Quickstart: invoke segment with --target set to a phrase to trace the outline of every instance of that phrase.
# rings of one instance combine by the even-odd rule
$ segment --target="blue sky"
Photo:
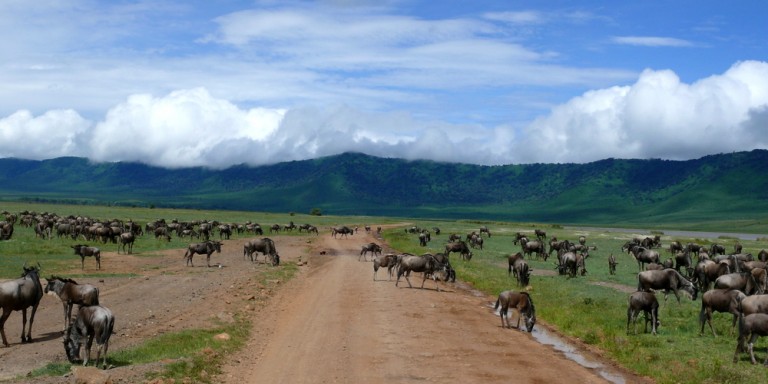
[[[44,159],[62,156],[88,157],[96,161],[138,161],[166,167],[205,166],[219,168],[242,163],[257,165],[358,151],[378,156],[487,164],[588,162],[606,158],[660,158],[682,160],[712,154],[768,147],[768,2],[742,0],[725,5],[718,1],[407,1],[330,0],[326,1],[191,1],[3,0],[0,7],[0,157]]]

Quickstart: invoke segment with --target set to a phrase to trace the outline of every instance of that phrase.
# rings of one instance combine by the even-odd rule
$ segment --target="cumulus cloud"
[[[135,94],[110,109],[101,121],[91,122],[72,110],[52,110],[38,116],[22,110],[0,119],[0,156],[39,159],[67,156],[87,157],[97,161],[136,161],[164,167],[202,166],[220,169],[236,164],[258,165],[319,157],[354,151],[384,157],[446,161],[484,164],[589,162],[606,158],[642,158],[689,159],[711,154],[768,147],[768,63],[755,61],[738,62],[725,72],[687,84],[671,70],[645,70],[633,84],[592,90],[553,108],[550,113],[524,125],[505,124],[491,127],[477,124],[460,124],[420,118],[408,112],[364,110],[348,104],[303,106],[286,109],[267,107],[243,108],[228,100],[215,97],[205,88],[182,89],[163,95]]]
[[[633,85],[590,91],[555,108],[549,115],[537,119],[526,128],[524,138],[517,144],[521,150],[515,160],[522,162],[586,162],[610,157],[623,158],[642,158],[689,159],[711,154],[768,147],[766,138],[765,111],[768,106],[768,63],[754,61],[738,62],[723,74],[708,77],[691,84],[683,83],[673,71],[645,70]]]

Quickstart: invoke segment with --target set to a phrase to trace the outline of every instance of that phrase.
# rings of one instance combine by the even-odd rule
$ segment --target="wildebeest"
[[[733,289],[741,291],[748,295],[755,293],[759,293],[761,294],[764,292],[759,292],[759,288],[757,282],[751,272],[741,272],[739,273],[730,273],[719,276],[715,281],[714,288],[723,289]]]
[[[759,294],[746,297],[740,303],[740,312],[746,315],[756,313],[761,313],[768,314],[768,294]]]
[[[744,351],[745,343],[748,340],[747,348],[749,353],[752,364],[756,364],[756,360],[753,351],[754,343],[759,336],[768,336],[768,314],[760,313],[756,313],[747,315],[740,314],[739,319],[739,332],[736,350],[734,356],[733,362],[738,363],[738,353]],[[768,366],[768,355],[763,364]]]
[[[384,255],[379,255],[374,257],[373,261],[373,265],[374,271],[373,280],[376,281],[376,275],[379,268],[383,267],[387,267],[388,271],[388,280],[391,280],[392,274],[392,270],[395,266],[397,262],[397,255],[393,254],[386,254]]]
[[[335,238],[337,234],[339,234],[343,237],[346,237],[351,234],[355,234],[353,230],[346,226],[341,226],[343,227],[332,227],[331,229],[332,237],[334,237]]]
[[[488,226],[481,226],[479,229],[479,234],[481,235],[484,233],[486,233],[490,239],[491,236],[491,233],[487,227]]]
[[[452,252],[456,252],[460,254],[463,260],[471,260],[472,254],[467,245],[466,242],[460,240],[458,241],[449,243],[445,245],[445,254],[448,255]]]
[[[362,246],[362,247],[358,260],[359,261],[361,256],[366,262],[367,260],[366,256],[368,252],[371,252],[373,257],[374,257],[381,254],[382,250],[381,246],[375,243],[372,242],[370,243]]]
[[[482,237],[476,234],[471,236],[469,241],[472,248],[479,247],[482,251],[484,241]]]
[[[608,259],[609,270],[609,274],[614,275],[616,272],[616,267],[618,263],[616,260],[615,256],[612,254],[611,253]]]
[[[418,236],[420,245],[425,247],[430,240],[431,242],[431,237],[430,232],[426,231],[422,231]]]
[[[644,268],[644,264],[654,262],[661,265],[659,252],[643,247],[633,247],[630,251],[631,253],[637,261],[638,265],[638,268],[641,272]]]
[[[698,290],[691,282],[683,277],[680,273],[673,269],[665,269],[663,270],[657,270],[643,271],[638,273],[638,291],[664,290],[666,300],[669,291],[673,291],[679,303],[680,300],[678,292],[680,289],[691,295],[692,300],[696,299]]]
[[[222,243],[218,241],[209,240],[201,243],[195,243],[189,244],[187,249],[184,255],[184,259],[186,260],[186,265],[194,266],[192,260],[194,254],[206,254],[206,262],[208,267],[210,267],[210,258],[211,254],[215,252],[220,253]]]
[[[263,238],[261,239],[256,239],[250,240],[244,244],[244,258],[247,257],[253,262],[257,261],[258,256],[257,256],[256,252],[261,252],[265,257],[265,261],[268,256],[273,266],[279,265],[280,258],[275,246],[274,241],[269,238]]]
[[[84,337],[86,340],[86,354],[83,360],[83,366],[87,365],[90,359],[92,344],[95,338],[97,345],[96,367],[98,367],[100,358],[103,360],[103,368],[107,369],[107,355],[110,337],[113,332],[115,318],[112,312],[108,308],[97,305],[92,306],[83,306],[79,308],[77,316],[69,328],[65,338],[64,345],[68,360],[72,363],[75,363],[79,357]]]
[[[72,309],[74,305],[82,306],[99,305],[99,291],[97,287],[89,284],[79,284],[74,280],[56,276],[52,276],[47,279],[47,284],[44,290],[45,293],[53,292],[59,297],[62,302],[64,313],[64,326],[63,330],[66,332],[67,328],[70,324],[72,313]]]
[[[537,229],[535,229],[534,232],[538,239],[539,237],[540,241],[542,239],[546,239],[547,237],[547,235],[545,231]]]
[[[494,307],[495,310],[500,308],[499,313],[501,320],[502,328],[512,328],[509,320],[509,316],[508,312],[509,308],[515,308],[518,312],[518,316],[517,323],[515,328],[520,329],[520,319],[524,317],[527,331],[530,333],[534,327],[536,320],[534,304],[530,296],[527,292],[520,292],[509,290],[500,293]]]
[[[119,235],[119,241],[120,243],[118,247],[118,253],[120,253],[120,248],[122,248],[124,253],[126,252],[126,245],[128,254],[132,253],[132,248],[135,241],[135,235],[131,232],[124,232]]]
[[[694,272],[694,276],[698,283],[700,290],[705,291],[709,289],[710,284],[716,280],[720,276],[730,273],[730,268],[727,262],[717,263],[711,260],[702,260],[695,265]]]
[[[100,257],[101,259],[100,249],[97,247],[91,247],[87,245],[78,244],[71,246],[75,254],[81,256],[81,269],[84,269],[84,261],[85,257],[93,256],[96,260],[98,269],[100,269]]]
[[[571,277],[576,277],[577,273],[584,275],[587,273],[585,262],[586,257],[584,254],[573,252],[565,252],[560,259],[560,264],[559,269],[561,274],[567,273]]]
[[[439,263],[435,257],[431,255],[416,256],[410,255],[409,256],[405,256],[401,259],[398,267],[396,285],[398,285],[400,277],[404,275],[410,287],[412,287],[408,276],[411,271],[424,273],[424,276],[421,287],[423,289],[424,283],[430,275],[436,284],[436,290],[440,292],[438,281],[437,283],[438,276],[436,275],[440,273],[444,274],[443,280],[447,282],[449,275],[447,265],[442,263]]]
[[[527,262],[526,262],[524,258],[519,258],[514,261],[513,270],[515,278],[517,279],[520,286],[525,287],[529,284],[531,271],[529,266]]]
[[[542,257],[546,261],[548,257],[548,253],[545,250],[545,246],[543,242],[538,240],[534,240],[530,241],[521,241],[522,246],[522,250],[525,255],[529,256],[536,252],[536,258]]]
[[[3,311],[0,321],[0,332],[4,346],[9,346],[4,329],[5,322],[13,311],[22,311],[22,318],[23,316],[21,339],[22,343],[32,341],[31,335],[35,314],[43,294],[43,288],[40,282],[39,275],[39,266],[35,267],[28,267],[24,265],[21,278],[0,283],[0,306]],[[32,307],[29,319],[29,329],[26,328],[27,318],[27,308]],[[28,331],[25,337],[25,329]]]
[[[516,252],[518,253],[508,255],[508,275],[512,274],[514,270],[514,264],[516,260],[525,258],[521,252]]]
[[[716,333],[712,325],[712,312],[730,313],[733,314],[733,322],[732,326],[735,326],[739,315],[740,302],[747,296],[739,290],[721,289],[714,289],[706,292],[702,295],[702,304],[699,319],[701,326],[700,334],[703,334],[705,323],[708,323],[713,335],[716,336]]]
[[[636,335],[636,323],[638,315],[641,311],[644,313],[645,321],[645,325],[644,332],[647,332],[647,325],[650,320],[652,327],[652,334],[656,335],[656,331],[659,324],[658,317],[658,310],[659,304],[654,292],[636,291],[630,295],[628,302],[627,317],[627,333],[629,333],[629,327],[631,322],[634,326],[634,332]]]

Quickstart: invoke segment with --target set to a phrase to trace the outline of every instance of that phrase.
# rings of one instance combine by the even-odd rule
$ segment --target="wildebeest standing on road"
[[[188,248],[184,255],[184,259],[186,260],[186,264],[189,265],[194,266],[192,260],[194,253],[202,254],[206,254],[206,262],[208,267],[210,267],[210,257],[212,253],[216,252],[221,253],[221,242],[210,240],[202,243],[195,243],[189,244]]]
[[[110,336],[113,332],[115,317],[109,309],[101,306],[96,305],[94,306],[86,306],[80,307],[76,318],[71,325],[65,337],[65,349],[69,362],[74,363],[79,357],[80,351],[84,338],[86,338],[86,355],[83,361],[83,366],[87,365],[90,359],[91,346],[95,338],[97,345],[97,349],[96,366],[98,367],[100,359],[103,359],[103,368],[107,369],[107,354]]]
[[[412,288],[409,278],[410,271],[417,272],[422,272],[424,276],[421,287],[423,289],[424,283],[430,275],[436,284],[436,291],[440,291],[438,282],[437,281],[439,272],[440,273],[444,274],[443,280],[448,282],[449,274],[447,264],[440,263],[434,256],[430,255],[417,256],[409,255],[402,258],[399,264],[397,275],[396,286],[398,285],[400,277],[405,275],[406,280],[411,288]]]
[[[257,261],[257,256],[253,255],[257,252],[262,253],[265,257],[265,260],[268,255],[273,266],[279,265],[280,258],[275,246],[274,241],[269,238],[263,238],[261,239],[256,239],[248,241],[244,245],[244,258],[247,257],[253,262]]]
[[[32,325],[34,321],[35,314],[43,294],[43,288],[39,279],[39,267],[27,267],[26,264],[23,268],[23,273],[21,278],[15,280],[4,282],[0,284],[0,306],[3,312],[0,318],[0,333],[4,346],[9,346],[4,329],[5,322],[13,311],[22,311],[23,322],[21,338],[22,343],[32,341],[31,334]],[[29,329],[26,328],[27,316],[27,308],[32,307],[29,319]],[[25,329],[27,330],[26,336],[24,335]]]
[[[99,291],[97,287],[89,284],[79,284],[71,279],[67,279],[56,276],[52,276],[47,279],[47,284],[44,291],[46,293],[53,292],[61,299],[64,309],[64,331],[66,332],[71,320],[72,309],[75,304],[82,306],[99,305]]]
[[[511,328],[508,311],[510,307],[518,310],[518,319],[516,327],[518,330],[520,326],[520,319],[524,316],[527,331],[530,333],[534,326],[536,321],[534,304],[530,296],[527,292],[519,292],[508,290],[500,293],[494,307],[494,310],[501,308],[499,314],[501,319],[502,327]]]
[[[93,256],[96,260],[98,269],[100,269],[100,257],[101,259],[100,249],[96,247],[92,247],[85,245],[78,244],[70,247],[74,249],[75,254],[81,256],[81,269],[84,269],[84,261],[85,257]]]

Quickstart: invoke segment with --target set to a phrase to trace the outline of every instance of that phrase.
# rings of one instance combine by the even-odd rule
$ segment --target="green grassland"
[[[484,250],[474,249],[472,261],[462,261],[455,253],[451,258],[459,279],[494,298],[501,290],[520,289],[508,274],[506,256],[521,249],[512,243],[516,232],[532,233],[534,229],[542,229],[559,239],[575,240],[581,235],[586,236],[588,245],[597,246],[587,260],[587,275],[573,278],[555,275],[554,260],[528,260],[534,271],[530,285],[530,292],[536,305],[538,319],[566,334],[602,350],[605,356],[641,375],[648,376],[661,383],[735,383],[768,381],[768,369],[750,364],[743,353],[738,364],[732,364],[737,335],[730,328],[731,315],[715,313],[714,323],[719,336],[714,338],[707,328],[702,336],[698,320],[701,301],[682,297],[679,304],[672,294],[666,301],[659,292],[661,325],[658,335],[644,334],[641,319],[638,334],[626,333],[627,293],[617,288],[633,289],[637,284],[638,263],[620,249],[623,243],[637,234],[606,230],[572,229],[556,224],[475,220],[435,220],[366,216],[317,216],[295,213],[267,213],[263,212],[133,208],[84,205],[52,205],[2,202],[0,209],[15,212],[26,210],[54,212],[61,215],[85,215],[97,218],[131,219],[142,224],[159,218],[184,220],[207,219],[239,223],[249,220],[267,228],[270,224],[305,223],[316,225],[324,236],[332,225],[365,225],[404,224],[384,231],[384,239],[396,250],[409,253],[442,252],[449,234],[455,233],[463,236],[485,224],[493,236],[486,239]],[[0,278],[17,277],[23,262],[39,262],[49,274],[77,259],[70,247],[72,239],[54,239],[46,241],[35,239],[30,228],[18,228],[11,241],[0,241]],[[655,233],[660,233],[665,247],[672,240],[709,245],[714,241],[731,250],[737,241],[743,245],[744,251],[756,254],[761,249],[768,248],[768,238],[753,240],[737,240],[732,235],[715,239],[671,237],[663,234],[663,229],[678,229],[674,223],[654,223]],[[714,216],[706,221],[688,220],[685,229],[729,232],[765,233],[766,224],[758,220],[723,219]],[[160,352],[122,351],[109,358],[113,364],[132,364],[134,355],[153,355],[157,359],[180,357],[162,352],[163,346],[185,338],[184,334],[153,340],[140,347]],[[165,372],[169,376],[193,375],[195,370],[213,372],[218,361],[200,357],[203,349],[211,346],[192,345],[183,353],[187,358],[181,367],[172,368],[183,373]],[[185,247],[187,242],[175,239],[169,243],[151,240],[137,242],[135,251],[150,258],[153,250]],[[407,233],[405,229],[412,225],[428,229],[439,227],[442,234],[433,236],[427,247],[420,247],[416,235]],[[768,340],[760,339],[756,346],[757,359],[762,360],[768,352]],[[613,253],[619,262],[615,276],[608,273],[607,257]],[[659,251],[665,259],[671,255],[663,249]],[[53,373],[62,368],[51,367]],[[545,276],[537,272],[551,272]],[[225,349],[215,354],[226,354]]]

